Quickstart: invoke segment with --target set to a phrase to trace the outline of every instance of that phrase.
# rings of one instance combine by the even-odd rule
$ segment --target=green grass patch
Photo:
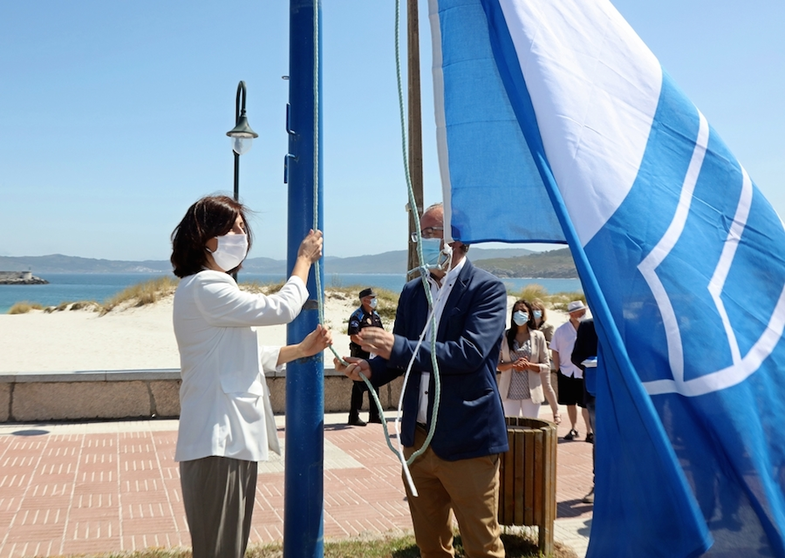
[[[324,558],[418,558],[420,554],[412,535],[393,535],[376,538],[358,538],[326,541],[324,545]],[[185,548],[166,549],[160,548],[153,548],[140,551],[81,555],[69,555],[70,558],[80,557],[85,558],[192,558],[191,549]],[[534,539],[527,534],[511,533],[503,533],[502,538],[507,558],[543,558]],[[283,558],[283,546],[279,543],[265,545],[253,544],[249,546],[244,558]],[[549,558],[578,558],[572,550],[559,543],[555,543],[555,551]],[[458,535],[455,540],[455,558],[465,558],[465,553]]]

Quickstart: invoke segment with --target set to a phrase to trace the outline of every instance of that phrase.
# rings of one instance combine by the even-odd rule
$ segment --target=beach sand
[[[172,326],[172,295],[156,303],[138,308],[116,309],[102,316],[95,312],[83,310],[54,312],[50,314],[38,311],[14,315],[0,314],[0,373],[55,372],[116,370],[179,369],[179,356]],[[328,290],[325,295],[324,321],[333,331],[333,345],[341,356],[348,355],[349,339],[346,333],[348,318],[360,302],[350,297],[344,299],[340,293],[333,294]],[[286,343],[286,325],[257,328],[259,342],[264,345],[282,345]],[[547,320],[557,326],[567,320],[566,314],[550,310]],[[325,351],[326,367],[332,367],[332,352]],[[508,323],[510,309],[515,299],[508,296]],[[385,321],[385,329],[391,330],[393,324]]]

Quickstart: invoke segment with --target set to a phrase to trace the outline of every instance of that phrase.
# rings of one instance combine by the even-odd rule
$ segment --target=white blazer
[[[541,374],[546,373],[550,373],[550,360],[545,337],[541,331],[529,328],[532,351],[530,362],[537,363],[540,369],[539,373],[528,370],[529,387],[533,404],[540,404],[545,400],[542,385]],[[503,400],[506,400],[511,381],[513,369],[502,371],[498,379],[498,385],[500,394]],[[511,362],[510,351],[507,340],[507,334],[506,330],[501,343],[500,363],[507,363]]]
[[[276,428],[263,371],[275,371],[280,348],[259,346],[254,326],[276,325],[290,323],[299,313],[308,296],[307,288],[299,278],[293,276],[275,295],[252,294],[241,291],[232,277],[226,273],[210,270],[204,270],[181,280],[175,293],[173,314],[174,330],[180,354],[182,384],[180,390],[181,411],[175,461],[193,460],[209,456],[222,456],[251,461],[262,461],[268,459],[268,448],[280,454]]]

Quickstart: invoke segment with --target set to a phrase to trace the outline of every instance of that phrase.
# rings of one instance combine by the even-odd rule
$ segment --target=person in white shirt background
[[[252,237],[245,218],[246,208],[228,196],[207,196],[193,204],[172,234],[172,262],[175,275],[181,278],[174,297],[173,322],[181,360],[180,417],[175,459],[179,462],[183,500],[192,541],[194,558],[242,558],[248,543],[256,487],[257,463],[268,459],[268,449],[280,453],[275,424],[264,375],[293,360],[317,355],[332,343],[331,332],[319,326],[299,344],[282,347],[259,347],[254,326],[287,324],[297,317],[308,297],[306,283],[311,266],[321,258],[323,240],[321,231],[310,231],[300,246],[291,276],[278,293],[271,295],[242,292],[230,274],[239,269],[251,246]]]
[[[557,328],[552,337],[550,347],[555,368],[558,370],[558,401],[560,405],[566,405],[571,426],[570,431],[564,436],[564,440],[574,440],[580,436],[577,430],[577,407],[580,405],[587,433],[585,441],[593,443],[594,435],[590,425],[589,415],[585,407],[583,396],[584,387],[583,371],[572,363],[571,356],[575,342],[579,323],[586,313],[586,308],[581,300],[570,302],[567,307],[569,320]]]

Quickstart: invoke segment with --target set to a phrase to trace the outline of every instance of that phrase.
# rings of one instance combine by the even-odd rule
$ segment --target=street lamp
[[[259,136],[250,127],[247,120],[245,107],[246,95],[246,89],[244,81],[240,81],[237,88],[235,118],[235,127],[225,134],[231,138],[234,157],[234,197],[235,201],[239,201],[239,157],[251,148],[252,140]]]
[[[251,129],[247,121],[245,105],[246,99],[246,89],[244,81],[240,81],[237,88],[235,112],[235,127],[226,134],[231,139],[234,156],[234,187],[233,196],[235,201],[239,202],[239,156],[250,150],[253,139],[258,137],[258,134]],[[237,278],[236,270],[232,275],[236,282]]]

